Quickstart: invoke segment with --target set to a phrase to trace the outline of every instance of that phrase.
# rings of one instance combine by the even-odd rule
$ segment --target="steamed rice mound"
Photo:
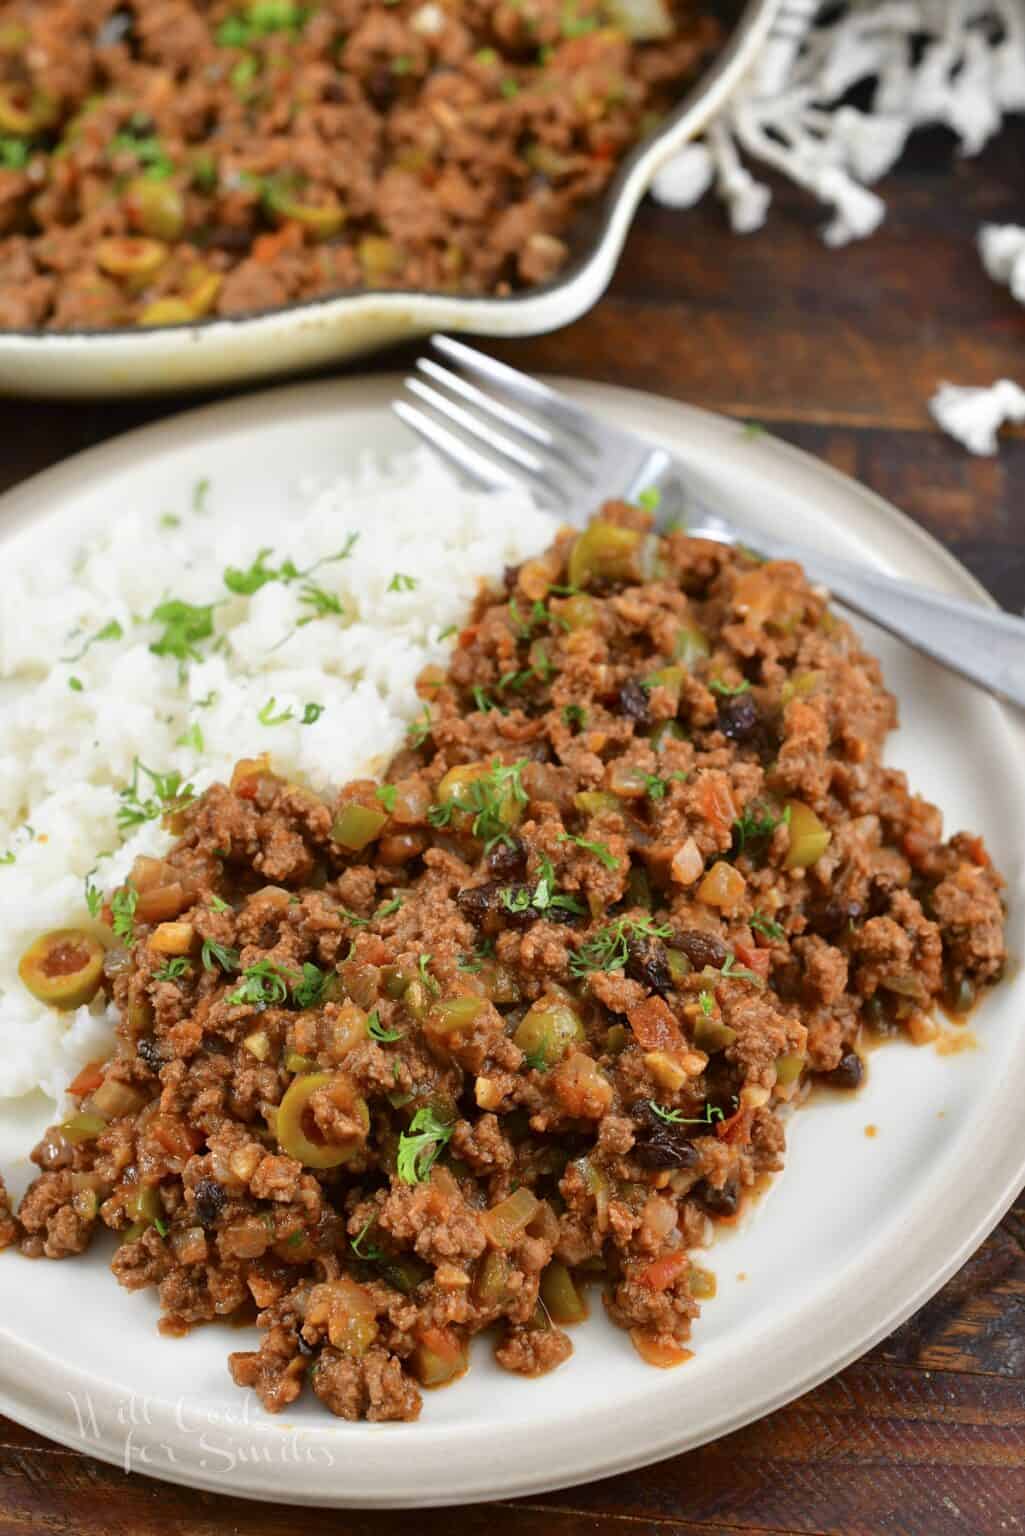
[[[420,707],[414,681],[425,664],[445,661],[473,588],[547,544],[553,524],[523,495],[488,496],[464,490],[429,455],[416,453],[388,466],[362,465],[329,486],[306,488],[296,510],[265,512],[233,505],[227,486],[198,484],[189,505],[172,511],[112,505],[63,549],[41,529],[13,545],[0,621],[0,913],[0,1096],[23,1095],[38,1087],[57,1100],[80,1065],[105,1054],[113,1022],[98,1005],[61,1015],[32,999],[16,975],[19,956],[42,931],[87,923],[86,878],[108,889],[124,878],[138,854],[161,855],[173,841],[156,818],[132,825],[118,824],[137,761],[157,774],[177,773],[198,791],[229,774],[236,759],[272,751],[276,768],[318,790],[382,770]],[[211,632],[184,657],[154,654],[170,627],[149,617],[169,599],[210,611]],[[154,791],[144,771],[137,774],[140,802]],[[286,579],[261,580],[254,570],[286,572]],[[240,573],[234,584],[253,591],[230,591],[224,572]]]

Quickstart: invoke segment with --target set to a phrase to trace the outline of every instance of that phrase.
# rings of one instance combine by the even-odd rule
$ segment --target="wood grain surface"
[[[815,233],[823,216],[797,192],[781,187],[771,228],[749,238],[732,237],[715,205],[684,213],[643,208],[608,297],[577,325],[546,337],[492,348],[518,366],[633,385],[752,420],[857,477],[901,507],[952,549],[1007,607],[1025,608],[1025,433],[1010,433],[998,459],[974,459],[932,429],[925,403],[938,382],[987,383],[1006,375],[1025,383],[1025,310],[985,277],[973,246],[978,223],[1025,221],[1025,120],[1018,119],[978,160],[959,160],[944,132],[919,135],[904,166],[880,190],[892,200],[889,220],[871,241],[828,253]],[[661,1466],[542,1498],[413,1515],[300,1512],[182,1490],[116,1471],[0,1419],[0,1536],[42,1531],[50,1536],[291,1535],[298,1520],[307,1536],[400,1536],[785,1536],[998,1536],[1025,1531],[1025,1198],[1021,1197],[999,1228],[941,1292],[896,1333],[844,1373],[754,1426]],[[0,486],[15,482],[75,451],[193,400],[88,404],[6,402]],[[413,354],[406,350],[374,364],[402,367]]]

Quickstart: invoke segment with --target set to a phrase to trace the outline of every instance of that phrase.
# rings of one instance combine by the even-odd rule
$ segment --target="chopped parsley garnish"
[[[524,617],[515,599],[511,599],[508,605],[509,611],[517,637],[522,641],[531,640],[537,631],[555,623],[568,631],[569,625],[562,617],[551,613],[543,601],[535,600],[532,604],[528,614]]]
[[[625,916],[602,928],[570,956],[570,973],[578,978],[595,971],[612,971],[623,969],[627,962],[630,942],[642,938],[666,938],[671,936],[671,927],[664,925],[656,925],[651,918],[633,918]]]
[[[733,841],[732,856],[736,857],[750,848],[752,844],[766,841],[780,824],[789,823],[790,814],[789,806],[778,816],[771,809],[760,802],[755,801],[746,807],[740,817],[735,819],[732,825]]]
[[[153,1218],[153,1226],[159,1235],[163,1240],[167,1237],[169,1229],[167,1223],[160,1217],[158,1216]]]
[[[296,35],[301,31],[310,13],[308,8],[295,4],[293,0],[253,0],[239,14],[226,18],[215,31],[215,41],[222,47],[245,48],[260,39],[279,32],[291,32]]]
[[[587,711],[580,704],[570,704],[563,707],[562,717],[565,724],[571,728],[583,728],[587,722]]]
[[[420,747],[425,743],[433,728],[433,721],[428,706],[424,705],[422,712],[410,725],[407,730],[407,742],[414,748]]]
[[[176,769],[163,773],[151,770],[136,757],[133,761],[133,777],[131,783],[119,792],[120,805],[117,812],[118,825],[124,831],[165,815],[185,809],[196,798],[193,784],[183,784],[183,777]],[[149,778],[153,793],[145,796],[140,794],[139,773]]]
[[[677,771],[664,778],[654,774],[644,774],[645,786],[645,792],[654,801],[663,799],[667,792],[669,783],[674,781],[682,782],[687,778],[685,773]]]
[[[178,956],[166,961],[162,967],[153,973],[152,980],[160,982],[176,980],[191,971],[191,963],[186,957]]]
[[[213,618],[214,604],[194,605],[173,598],[157,606],[150,617],[150,621],[163,626],[163,633],[149,647],[151,653],[176,657],[182,665],[187,660],[201,660],[200,652],[196,649],[199,642],[213,635]]]
[[[299,601],[308,603],[324,612],[342,613],[342,608],[338,599],[315,584],[308,582],[308,578],[323,565],[340,562],[350,556],[359,536],[350,533],[345,544],[340,550],[317,561],[302,570],[287,556],[277,568],[267,565],[267,558],[274,552],[271,546],[261,548],[248,568],[227,567],[222,574],[224,583],[234,594],[251,596],[269,583],[278,582],[288,585],[298,580],[306,584],[301,588]],[[306,617],[300,624],[311,622],[311,618]]]
[[[367,1235],[374,1223],[375,1218],[372,1214],[365,1223],[356,1238],[351,1240],[351,1249],[356,1257],[371,1263],[385,1256],[382,1249],[373,1244],[364,1243]]]
[[[205,749],[205,741],[202,730],[198,723],[194,721],[189,727],[176,741],[176,745],[190,748],[200,755]]]
[[[539,1049],[533,1052],[528,1052],[524,1054],[524,1064],[530,1069],[544,1073],[549,1070],[549,1064],[542,1049]]]
[[[415,590],[418,584],[417,578],[400,572],[395,572],[387,586],[387,592],[402,592]]]
[[[560,837],[560,841],[572,843],[595,857],[607,868],[611,870],[618,868],[620,861],[611,851],[606,843],[599,841],[592,841],[574,834],[562,833]]]
[[[96,872],[94,868],[85,876],[84,887],[85,903],[90,916],[96,918],[100,913],[103,899],[101,889],[91,882],[91,875]],[[13,854],[10,859],[13,863]]]
[[[767,429],[760,423],[754,420],[750,420],[744,423],[742,430],[744,437],[750,439],[757,438],[765,434]]]
[[[231,910],[229,904],[217,895],[212,892],[209,899],[212,910],[219,912],[225,912]]]
[[[305,582],[300,589],[298,601],[313,611],[298,620],[297,628],[303,627],[318,619],[330,615],[341,616],[344,612],[343,606],[337,597],[315,583]]]
[[[735,697],[750,691],[752,684],[746,679],[736,685],[730,685],[719,679],[712,679],[707,683],[708,690],[721,697]]]
[[[717,1121],[723,1121],[725,1117],[722,1110],[716,1106],[706,1103],[703,1115],[699,1117],[686,1117],[679,1109],[669,1109],[649,1099],[648,1103],[652,1113],[665,1124],[674,1125],[684,1124],[701,1125],[710,1125]]]
[[[16,861],[16,856],[12,850],[6,850],[0,857],[0,866],[13,865]]]
[[[162,180],[171,176],[175,168],[174,163],[161,144],[159,138],[150,131],[139,132],[134,118],[127,126],[112,137],[107,148],[108,155],[123,152],[132,153],[147,179]]]
[[[461,955],[457,961],[457,968],[462,971],[471,974],[479,973],[486,959],[494,957],[494,939],[486,938],[480,941],[472,953]]]
[[[782,940],[785,936],[785,931],[779,923],[755,910],[748,921],[751,928],[769,938],[775,940]]]
[[[201,956],[202,963],[205,970],[212,971],[218,966],[227,973],[237,972],[240,967],[240,957],[238,951],[229,946],[223,945],[216,941],[208,938],[203,941]]]
[[[395,808],[397,795],[397,786],[390,784],[381,784],[375,791],[375,798],[382,804],[389,815],[393,813]]]
[[[374,1009],[370,1014],[368,1020],[368,1034],[371,1038],[380,1043],[390,1043],[404,1037],[405,1031],[401,1029],[395,1030],[388,1030],[382,1025],[378,1010]]]
[[[76,676],[70,676],[68,679],[68,686],[71,691],[78,692],[83,692],[83,685],[80,679]]]
[[[418,970],[420,979],[427,991],[436,996],[440,991],[440,985],[430,973],[429,968],[432,958],[431,953],[421,953],[418,962]]]
[[[661,504],[661,493],[657,487],[648,487],[640,492],[636,499],[636,504],[643,509],[654,513]]]
[[[703,989],[699,995],[698,1001],[701,1012],[706,1018],[712,1016],[714,1009],[714,999],[711,992]]]
[[[300,1008],[305,1009],[317,1007],[322,1001],[331,976],[331,972],[324,972],[312,962],[304,962],[302,968],[302,976],[292,988],[292,1001]]]
[[[542,856],[536,884],[533,889],[527,884],[504,889],[500,894],[504,910],[515,913],[531,910],[542,912],[552,909],[561,909],[580,915],[587,911],[577,897],[556,891],[554,866],[546,856]]]
[[[489,694],[486,688],[479,684],[472,687],[471,692],[476,709],[482,713],[486,713],[498,707]]]
[[[486,853],[500,842],[510,846],[514,843],[508,825],[509,814],[515,807],[526,806],[528,797],[522,783],[521,775],[528,759],[522,759],[511,765],[504,765],[496,758],[489,771],[459,786],[456,794],[446,803],[429,808],[428,818],[432,826],[447,826],[456,810],[472,816],[472,835],[484,842]]]
[[[261,724],[268,727],[278,726],[294,718],[293,710],[289,707],[275,715],[276,698],[272,695],[258,711],[258,718]]]
[[[166,528],[178,528],[181,524],[181,518],[175,514],[166,512],[161,514],[159,521],[160,526]]]
[[[735,955],[730,953],[721,969],[721,977],[746,980],[761,988],[766,985],[765,978],[753,970],[737,965]]]
[[[411,1123],[408,1131],[402,1133],[399,1140],[397,1158],[397,1173],[400,1180],[408,1184],[417,1184],[427,1179],[434,1164],[453,1134],[454,1125],[440,1119],[429,1105],[418,1110]]]
[[[520,87],[516,81],[510,77],[502,79],[499,88],[502,96],[506,99],[514,99],[519,93]]]
[[[209,478],[203,477],[194,484],[192,494],[192,509],[195,514],[204,515],[208,510],[208,501],[211,485]]]
[[[288,981],[297,979],[296,973],[278,965],[274,961],[264,958],[241,972],[241,983],[228,998],[229,1004],[236,1006],[252,1006],[261,1011],[272,1004],[282,1004],[288,999]]]
[[[268,583],[281,579],[280,573],[265,565],[266,557],[272,553],[272,547],[262,547],[249,567],[245,569],[229,567],[224,570],[223,579],[225,586],[232,592],[238,595],[252,595]]]
[[[194,707],[199,708],[207,708],[212,706],[216,701],[218,694],[216,690],[211,690],[204,698],[195,701]]]
[[[96,643],[120,640],[124,633],[122,626],[116,619],[112,619],[100,628],[96,633],[89,637],[78,651],[74,655],[58,658],[62,663],[73,663],[81,659],[90,649]]]
[[[375,910],[372,920],[377,921],[392,915],[401,909],[404,899],[400,896],[395,896],[388,901],[382,904]]]
[[[458,632],[458,626],[454,625],[449,625],[440,631],[437,639],[439,643],[445,640]]]
[[[315,702],[307,702],[304,706],[303,714],[300,721],[301,725],[310,725],[315,723],[325,711],[326,706],[320,704]]]
[[[131,948],[135,944],[134,917],[138,902],[138,892],[130,883],[114,892],[111,901],[112,922],[114,935],[121,939],[127,947]]]

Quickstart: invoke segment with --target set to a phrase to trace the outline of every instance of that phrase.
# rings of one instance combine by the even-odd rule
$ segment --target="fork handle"
[[[809,550],[773,543],[772,558],[799,559],[811,580],[823,582],[845,606],[992,693],[1025,709],[1025,620],[999,610],[900,581]]]

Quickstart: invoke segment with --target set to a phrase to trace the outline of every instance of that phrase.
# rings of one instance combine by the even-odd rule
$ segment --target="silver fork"
[[[666,449],[593,415],[560,392],[460,342],[436,335],[431,344],[454,367],[444,367],[429,356],[417,360],[417,374],[404,382],[417,403],[396,399],[392,407],[403,422],[474,482],[489,489],[528,488],[538,503],[571,524],[582,525],[605,498],[657,502],[657,525],[662,527],[682,519],[691,535],[729,544],[744,544],[765,557],[800,562],[811,580],[828,586],[838,602],[991,693],[1025,708],[1025,620],[960,598],[925,589],[789,541],[742,528],[703,506],[688,484],[688,469]]]

